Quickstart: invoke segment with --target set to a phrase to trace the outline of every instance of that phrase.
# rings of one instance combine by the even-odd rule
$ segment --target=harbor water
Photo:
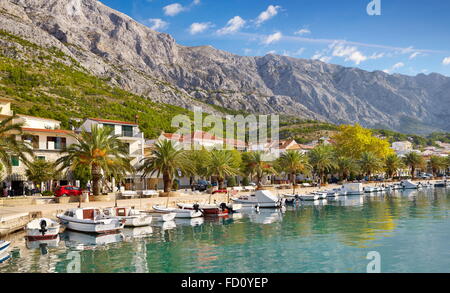
[[[343,197],[325,202],[302,202],[288,207],[284,210],[263,209],[258,213],[249,210],[223,218],[202,218],[164,223],[156,223],[152,226],[125,230],[118,234],[98,236],[68,231],[60,234],[59,238],[45,243],[27,242],[23,233],[10,236],[11,246],[9,259],[0,265],[0,273],[11,272],[84,272],[91,273],[150,272],[160,273],[183,272],[286,273],[320,272],[343,273],[366,273],[373,256],[377,256],[381,272],[450,272],[450,189],[440,188],[399,191]]]

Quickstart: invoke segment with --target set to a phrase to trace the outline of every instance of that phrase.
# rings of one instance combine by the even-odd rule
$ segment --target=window
[[[54,144],[54,149],[57,150],[62,150],[66,148],[66,138],[62,137],[47,137],[47,149],[49,149],[50,142],[53,142]]]
[[[16,167],[20,165],[20,162],[19,157],[15,156],[12,156],[11,158],[11,162],[12,166]]]
[[[39,149],[39,136],[33,135],[23,135],[22,138],[23,141],[27,141],[31,142],[31,146],[35,149]]]
[[[41,160],[45,161],[45,156],[37,156],[38,161],[39,160]]]
[[[133,137],[133,127],[131,126],[124,126],[126,125],[122,126],[122,136],[125,137]]]
[[[115,135],[115,125],[111,124],[103,124],[103,127],[111,129],[113,135],[114,133]]]

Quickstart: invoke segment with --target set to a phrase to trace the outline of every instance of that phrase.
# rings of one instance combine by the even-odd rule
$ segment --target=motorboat
[[[328,194],[326,191],[314,191],[316,192],[312,192],[312,194],[315,194],[319,196],[319,200],[322,199],[326,199]]]
[[[152,220],[152,216],[142,212],[133,208],[125,207],[115,207],[113,208],[107,208],[103,210],[104,215],[119,219],[125,221],[125,227],[139,227],[151,225],[150,224]]]
[[[284,206],[286,198],[280,198],[277,196],[273,195],[270,191],[266,190],[257,190],[254,194],[243,196],[238,197],[240,198],[234,198],[231,200],[235,203],[245,205],[251,205],[255,206],[257,205],[261,208],[279,208]]]
[[[228,215],[230,212],[228,208],[226,203],[222,203],[218,205],[216,204],[194,204],[178,203],[177,206],[182,209],[194,210],[196,205],[197,205],[199,209],[203,212],[203,215],[208,216],[206,215],[221,216]]]
[[[298,195],[298,198],[303,201],[315,201],[320,199],[319,195],[317,194],[313,194],[314,193],[310,194],[304,194]]]
[[[333,190],[329,190],[323,191],[326,193],[326,197],[329,198],[334,198],[339,196],[339,192],[336,191],[332,189]]]
[[[175,218],[196,218],[201,217],[204,215],[196,204],[195,209],[191,210],[187,209],[175,208],[171,208],[165,207],[158,205],[153,205],[153,210],[158,213],[176,213]]]
[[[49,240],[57,238],[60,230],[60,224],[57,222],[47,218],[41,218],[33,220],[26,225],[26,238],[31,241],[45,240]]]
[[[331,190],[335,192],[339,195],[337,196],[346,196],[348,192],[347,193],[347,189],[346,191],[344,187],[343,189],[343,185],[341,188],[335,188]]]
[[[9,259],[11,257],[8,251],[11,243],[9,241],[1,240],[0,241],[0,263],[2,263]]]
[[[153,219],[152,221],[155,222],[167,222],[172,221],[175,219],[176,215],[176,213],[166,213],[146,212],[147,211],[143,212],[147,214],[147,215],[151,215]]]
[[[342,188],[346,193],[348,195],[360,195],[364,193],[363,184],[361,183],[347,183],[342,186]]]
[[[57,215],[57,217],[68,229],[81,232],[92,233],[97,233],[101,234],[106,233],[111,233],[123,229],[124,227],[125,220],[106,216],[100,209],[92,208],[73,208],[68,210],[62,214]]]
[[[401,185],[403,189],[416,189],[420,188],[420,185],[418,184],[413,183],[411,180],[402,180],[400,184]]]
[[[378,191],[377,187],[371,186],[365,186],[364,188],[364,192],[367,193],[374,193]]]
[[[439,187],[444,188],[450,186],[450,181],[446,180],[443,180],[435,182],[434,187]]]

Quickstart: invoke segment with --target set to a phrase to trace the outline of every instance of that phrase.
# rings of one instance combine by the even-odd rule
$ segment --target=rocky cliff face
[[[412,76],[390,75],[380,71],[374,72],[328,64],[318,61],[299,59],[274,55],[259,57],[243,57],[215,49],[209,46],[189,47],[179,46],[170,35],[156,32],[95,0],[3,0],[0,4],[0,29],[21,37],[41,46],[58,48],[79,62],[87,70],[99,76],[110,78],[112,84],[156,101],[187,107],[195,104],[204,106],[203,102],[233,109],[257,113],[279,113],[339,123],[351,123],[358,122],[366,126],[382,126],[404,131],[404,118],[412,117],[418,122],[436,129],[450,130],[450,78],[437,74]]]

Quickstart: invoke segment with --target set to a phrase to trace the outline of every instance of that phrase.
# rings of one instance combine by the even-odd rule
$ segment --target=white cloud
[[[316,52],[311,58],[313,60],[319,60],[323,62],[327,63],[331,61],[332,57],[324,55],[324,54],[320,52]]]
[[[149,26],[152,30],[160,31],[165,29],[168,27],[169,23],[160,19],[155,19],[151,18],[153,19],[148,19],[147,22]]]
[[[201,33],[208,29],[208,28],[212,27],[212,24],[209,22],[205,22],[207,23],[192,23],[190,27],[189,28],[189,33],[193,35],[196,34]]]
[[[401,68],[405,66],[406,65],[402,62],[397,62],[399,63],[394,64],[391,68],[383,70],[386,73],[390,73],[395,70]]]
[[[306,50],[305,48],[301,48],[297,50],[292,52],[293,51],[284,50],[282,55],[287,56],[295,57],[297,56],[301,56],[304,52]]]
[[[265,54],[276,54],[276,50],[270,50],[272,51],[269,51]]]
[[[201,2],[201,0],[195,0],[191,3],[194,5],[199,5]]]
[[[383,58],[385,55],[385,53],[375,53],[373,54],[367,58],[370,59],[375,59],[373,60]]]
[[[409,57],[410,60],[414,59],[420,55],[422,54],[419,52],[415,52],[413,53],[409,56]]]
[[[340,57],[345,58],[345,61],[351,61],[358,65],[362,62],[367,60],[369,58],[362,53],[362,52],[358,51],[358,48],[354,46],[346,46],[342,44],[336,43],[331,45],[329,46],[334,49],[333,50],[332,55],[336,57]]]
[[[263,40],[263,44],[267,44],[266,45],[279,41],[282,37],[282,33],[280,32],[276,32],[276,33],[269,35]]]
[[[445,65],[449,65],[450,63],[450,57],[447,57],[443,59],[442,64]]]
[[[221,29],[220,29],[216,32],[221,35],[236,33],[237,32],[245,25],[246,21],[239,16],[236,16],[234,17],[228,21],[227,25]]]
[[[185,9],[181,4],[177,3],[173,3],[173,4],[168,5],[164,7],[163,8],[164,14],[168,16],[174,16],[185,10]]]
[[[269,5],[267,9],[261,13],[260,14],[256,20],[256,25],[260,25],[266,21],[276,16],[281,8],[281,6],[279,6]]]
[[[308,29],[304,28],[297,31],[293,33],[297,35],[302,35],[311,34],[311,31]]]

